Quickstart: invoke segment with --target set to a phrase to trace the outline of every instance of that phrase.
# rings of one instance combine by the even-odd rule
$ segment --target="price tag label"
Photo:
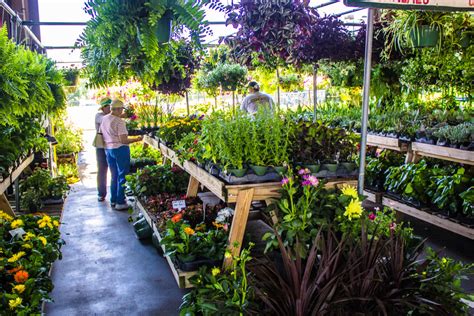
[[[22,238],[22,236],[26,234],[26,233],[23,228],[16,228],[18,229],[11,230],[9,231],[10,235],[14,238],[17,236],[20,236],[18,237]]]
[[[172,201],[173,210],[174,209],[176,209],[181,210],[185,208],[186,208],[186,204],[185,200],[179,200],[175,201]]]

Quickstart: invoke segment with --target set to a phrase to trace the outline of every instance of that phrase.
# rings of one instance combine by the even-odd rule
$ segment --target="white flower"
[[[235,211],[231,208],[227,207],[222,209],[218,212],[216,219],[216,222],[221,224],[226,223],[227,223],[228,219],[233,216],[234,212]]]

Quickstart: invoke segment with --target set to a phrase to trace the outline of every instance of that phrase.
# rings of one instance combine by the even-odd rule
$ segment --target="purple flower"
[[[203,113],[199,118],[199,120],[203,120],[205,116]]]
[[[302,186],[311,186],[312,185],[311,181],[307,180],[305,180],[302,182]]]
[[[368,217],[370,221],[371,219],[371,221],[375,220],[376,216],[374,213],[370,213]]]
[[[289,182],[289,178],[285,177],[281,180],[281,184],[284,185],[288,184]]]
[[[396,229],[397,225],[395,222],[392,222],[390,225],[390,230],[394,231]]]

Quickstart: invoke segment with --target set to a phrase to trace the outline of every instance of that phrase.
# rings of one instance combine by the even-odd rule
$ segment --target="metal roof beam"
[[[357,9],[353,9],[340,13],[335,15],[336,17],[340,17],[344,15],[356,12],[363,10],[365,10],[368,8],[355,8]]]

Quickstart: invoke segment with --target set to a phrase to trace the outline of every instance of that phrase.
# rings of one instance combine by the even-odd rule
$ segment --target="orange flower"
[[[188,235],[194,235],[195,233],[195,232],[192,228],[188,227],[186,227],[185,229],[184,227],[184,232]]]
[[[179,214],[175,214],[171,219],[173,223],[177,223],[178,222],[182,219],[183,215],[182,213],[177,213]]]
[[[19,271],[23,269],[23,267],[21,266],[17,267],[16,267],[7,271],[9,274],[14,274]]]
[[[28,279],[29,275],[27,271],[21,270],[17,272],[16,273],[14,276],[15,281],[18,283],[25,283]]]

